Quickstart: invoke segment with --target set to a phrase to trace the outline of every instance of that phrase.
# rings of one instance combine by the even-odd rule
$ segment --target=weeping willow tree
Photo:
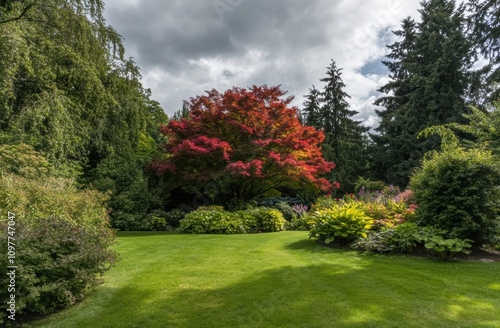
[[[157,102],[151,99],[150,92],[141,85],[139,68],[133,61],[124,57],[122,38],[113,28],[107,25],[103,17],[103,0],[62,0],[24,1],[0,0],[0,144],[26,144],[49,160],[51,165],[62,169],[68,167],[67,163],[72,163],[69,174],[74,175],[76,169],[78,180],[82,185],[92,184],[96,189],[113,192],[110,202],[112,222],[124,229],[141,229],[145,226],[129,226],[128,222],[141,222],[147,219],[149,212],[162,207],[162,199],[155,198],[157,192],[152,190],[155,182],[144,169],[149,163],[162,137],[159,131],[160,123],[166,123],[166,116]]]
[[[153,127],[166,119],[158,104],[150,99],[149,92],[141,86],[139,69],[133,61],[124,57],[124,49],[121,36],[111,27],[107,25],[103,17],[103,0],[50,0],[41,2],[2,0],[0,4],[0,100],[0,131],[11,140],[32,145],[55,162],[74,160],[93,166],[105,158],[119,152],[132,151],[146,139],[152,142],[155,132]]]

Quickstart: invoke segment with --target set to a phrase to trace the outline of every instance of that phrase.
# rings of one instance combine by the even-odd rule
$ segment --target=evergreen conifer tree
[[[421,22],[417,24],[410,19],[404,19],[402,26],[402,30],[394,33],[403,39],[389,46],[391,52],[388,57],[393,60],[383,63],[389,68],[391,81],[378,90],[388,95],[377,100],[375,104],[384,106],[387,110],[376,112],[381,120],[377,135],[372,135],[374,143],[374,168],[379,177],[389,183],[396,184],[403,187],[407,185],[409,177],[414,168],[418,166],[425,152],[439,148],[438,139],[417,139],[418,134],[424,129],[430,126],[463,121],[462,115],[468,112],[466,100],[471,80],[471,68],[473,64],[474,54],[472,42],[468,40],[464,32],[465,22],[462,8],[456,9],[454,0],[428,0],[421,3]]]
[[[327,68],[326,77],[319,80],[325,84],[321,92],[313,87],[306,99],[304,111],[304,122],[319,129],[323,129],[326,137],[323,147],[323,154],[328,161],[332,161],[336,163],[336,168],[331,172],[329,177],[330,181],[338,181],[340,184],[340,191],[347,191],[352,192],[357,178],[361,175],[364,168],[364,160],[365,140],[364,135],[369,129],[362,126],[360,121],[353,120],[353,116],[358,115],[357,111],[351,110],[347,99],[351,97],[344,91],[345,85],[341,77],[341,69],[336,67],[336,63],[332,60],[331,65]]]

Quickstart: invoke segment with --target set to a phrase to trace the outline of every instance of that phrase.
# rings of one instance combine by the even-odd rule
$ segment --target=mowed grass
[[[309,239],[306,232],[285,232],[269,234],[234,235],[190,235],[171,233],[128,232],[119,234],[116,250],[121,254],[121,261],[107,273],[104,284],[100,286],[78,305],[34,324],[35,327],[205,327],[469,327],[500,327],[500,263],[464,262],[442,263],[427,259],[398,256],[368,256],[349,251],[322,247]]]

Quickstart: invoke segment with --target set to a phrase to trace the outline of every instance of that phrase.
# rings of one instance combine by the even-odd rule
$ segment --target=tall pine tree
[[[377,112],[381,122],[376,135],[372,136],[375,143],[374,164],[379,177],[390,183],[405,186],[413,169],[419,165],[424,153],[438,147],[438,139],[417,139],[417,135],[424,129],[429,126],[462,121],[462,115],[468,112],[466,101],[470,79],[470,72],[474,57],[472,44],[466,37],[464,32],[465,22],[462,9],[456,10],[455,0],[430,0],[421,2],[421,23],[415,24],[410,18],[403,21],[402,30],[395,33],[403,39],[389,46],[391,53],[388,57],[393,60],[384,63],[391,73],[391,81],[379,90],[388,95],[377,100],[376,104],[384,106],[386,110]]]
[[[347,100],[350,96],[343,90],[345,86],[341,78],[341,69],[336,67],[336,63],[332,60],[331,65],[327,68],[326,77],[319,80],[326,83],[321,92],[314,87],[310,91],[309,95],[306,98],[305,107],[303,111],[304,119],[305,123],[324,130],[326,137],[323,147],[323,154],[328,161],[332,161],[336,163],[336,168],[330,174],[329,179],[332,181],[338,181],[341,186],[340,191],[352,191],[357,178],[361,175],[364,168],[364,157],[365,141],[363,134],[367,132],[368,128],[363,127],[360,122],[352,119],[358,112],[350,109]]]
[[[402,178],[399,173],[408,171],[408,168],[402,166],[407,164],[408,157],[406,148],[412,143],[417,141],[408,136],[409,132],[403,128],[405,125],[401,124],[405,117],[400,115],[401,109],[408,103],[413,87],[410,81],[410,73],[407,67],[414,52],[417,26],[414,20],[409,17],[403,20],[401,30],[392,32],[401,39],[393,44],[387,46],[392,52],[387,56],[390,60],[381,62],[388,68],[391,81],[377,91],[387,94],[375,101],[375,105],[385,107],[385,110],[376,110],[376,114],[380,117],[380,125],[375,129],[376,133],[370,135],[373,141],[372,165],[372,172],[376,178],[398,184],[398,180],[405,180],[405,173]],[[412,124],[408,124],[407,128],[411,128]],[[414,135],[415,131],[410,134]]]
[[[313,85],[309,90],[309,94],[305,96],[306,98],[303,105],[304,107],[301,115],[303,119],[303,124],[311,126],[318,127],[322,126],[320,114],[320,106],[321,108],[320,100],[321,92]]]
[[[490,64],[485,68],[489,73],[485,81],[485,90],[487,93],[486,101],[496,100],[500,98],[500,10],[500,2],[497,0],[471,0],[469,3],[469,8],[472,14],[469,18],[469,22],[471,26],[472,33],[472,37],[478,48],[480,53]]]

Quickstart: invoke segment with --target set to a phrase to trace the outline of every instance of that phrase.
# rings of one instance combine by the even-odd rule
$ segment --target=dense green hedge
[[[284,230],[285,220],[281,212],[275,209],[261,207],[233,212],[225,211],[222,207],[214,206],[201,207],[194,211],[185,215],[185,216],[180,222],[180,227],[178,231],[187,233],[210,234],[237,234],[253,232],[275,232]]]
[[[496,238],[500,233],[500,166],[488,151],[474,150],[467,150],[457,149],[444,151],[424,161],[423,165],[413,176],[410,182],[418,204],[417,215],[419,225],[426,226],[434,226],[448,231],[451,238],[473,239],[479,247],[483,243],[494,243]]]
[[[14,237],[15,253],[16,276],[15,284],[16,318],[27,313],[38,314],[46,314],[72,305],[82,299],[87,291],[97,285],[102,274],[115,262],[117,255],[109,248],[114,241],[114,233],[109,227],[107,212],[105,205],[106,197],[94,191],[88,190],[81,191],[76,189],[72,181],[67,179],[45,177],[30,179],[10,174],[1,174],[0,179],[0,249],[8,250],[8,222],[9,212],[15,216],[10,237]],[[10,278],[5,274],[0,276],[0,286],[8,286]],[[0,299],[5,300],[11,295],[7,288],[1,288]],[[5,320],[6,302],[0,305],[0,320]],[[0,267],[6,268],[9,264],[7,256],[1,256]]]

